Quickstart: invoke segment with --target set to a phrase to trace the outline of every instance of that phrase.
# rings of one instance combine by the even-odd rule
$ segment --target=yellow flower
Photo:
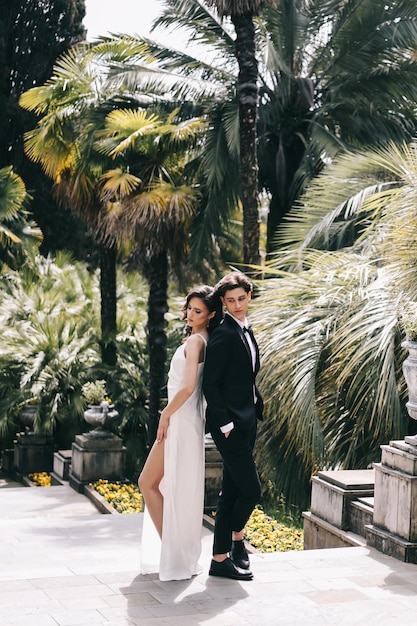
[[[31,481],[39,486],[43,486],[47,487],[51,486],[51,478],[48,472],[37,472],[35,473],[28,474],[28,477]]]
[[[100,479],[94,483],[90,484],[90,486],[103,496],[113,507],[117,511],[124,514],[131,513],[138,513],[142,511],[142,495],[137,487],[131,483],[127,484],[121,483],[118,481],[110,483],[105,479]]]
[[[245,536],[248,541],[261,552],[265,552],[299,550],[303,550],[303,532],[299,530],[290,528],[278,522],[265,514],[260,508],[256,508],[253,512],[245,528]]]

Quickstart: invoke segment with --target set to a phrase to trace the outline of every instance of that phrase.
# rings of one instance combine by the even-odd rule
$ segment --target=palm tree
[[[112,100],[122,88],[109,84],[107,63],[111,63],[111,58],[102,54],[94,56],[92,48],[82,45],[73,48],[57,62],[51,79],[43,86],[32,88],[20,97],[21,106],[41,116],[37,126],[25,134],[25,147],[29,157],[34,161],[41,163],[45,171],[55,182],[55,193],[64,205],[71,210],[85,222],[99,246],[100,253],[101,317],[102,361],[110,365],[115,363],[116,356],[114,339],[116,331],[116,249],[113,241],[104,242],[98,238],[100,214],[104,209],[100,193],[102,176],[111,164],[111,159],[104,157],[94,149],[94,135],[102,129],[106,113],[113,107]]]
[[[417,6],[414,0],[388,4],[382,0],[357,0],[347,3],[336,0],[318,0],[312,3],[305,0],[282,0],[264,9],[261,17],[255,18],[260,87],[258,136],[259,187],[271,193],[270,213],[268,219],[268,249],[273,250],[276,230],[309,181],[321,170],[325,161],[348,147],[410,140],[415,130],[415,103],[417,99],[417,58],[414,51],[417,34]],[[206,76],[224,86],[229,104],[233,102],[238,71],[233,62],[233,41],[227,28],[221,26],[200,0],[165,0],[166,7],[156,25],[187,29],[191,41],[210,46],[211,55],[202,60],[198,55],[163,49],[155,44],[149,47],[163,68],[188,77]],[[232,165],[238,157],[235,138],[237,123],[231,107],[221,109],[218,103],[212,110],[218,141],[214,136],[205,148],[205,165],[211,168],[217,182],[226,198],[231,177]],[[223,136],[222,148],[228,150],[228,157],[218,159],[216,152]]]
[[[92,272],[85,263],[72,261],[68,253],[59,252],[54,259],[31,251],[19,272],[4,270],[0,277],[0,322],[2,330],[0,338],[0,449],[9,448],[19,428],[18,413],[28,400],[37,409],[34,427],[36,433],[53,435],[56,448],[69,448],[75,435],[85,431],[87,426],[83,418],[82,386],[86,381],[108,378],[107,392],[117,405],[121,422],[115,427],[127,448],[127,476],[132,477],[141,467],[146,457],[146,438],[148,370],[148,360],[146,352],[146,315],[147,284],[136,274],[118,275],[118,296],[117,363],[109,369],[101,363],[99,346],[100,326],[99,304],[100,298],[99,271]]]
[[[260,265],[259,245],[260,241],[260,235],[258,211],[258,170],[257,147],[258,74],[258,64],[256,56],[256,45],[254,19],[265,6],[273,5],[272,0],[206,0],[207,6],[215,6],[221,18],[229,15],[236,31],[235,52],[239,67],[237,89],[239,108],[239,142],[241,197],[243,208],[243,261],[245,265]]]
[[[150,372],[148,426],[148,442],[151,446],[156,436],[160,408],[161,392],[165,377],[166,349],[165,315],[168,310],[168,286],[169,266],[180,275],[182,264],[189,254],[189,228],[199,197],[191,181],[186,185],[186,168],[205,127],[201,119],[180,120],[178,109],[168,116],[139,110],[115,110],[107,116],[104,130],[98,144],[98,149],[113,157],[118,167],[106,173],[103,192],[108,202],[107,211],[101,224],[105,237],[116,238],[119,245],[131,247],[130,259],[138,263],[149,284],[148,311],[148,341]]]
[[[22,264],[25,256],[25,250],[33,246],[38,247],[42,240],[42,233],[33,222],[28,220],[28,213],[24,207],[27,200],[26,189],[23,180],[13,171],[11,166],[0,169],[0,261],[12,268],[16,268]]]
[[[380,458],[379,446],[391,439],[402,438],[416,427],[409,420],[405,406],[406,390],[401,368],[403,362],[401,312],[406,303],[417,300],[416,262],[417,196],[415,186],[417,171],[417,142],[410,145],[390,146],[346,155],[340,158],[311,183],[299,206],[290,213],[283,235],[288,252],[270,262],[271,275],[252,315],[258,330],[263,351],[262,388],[267,401],[265,422],[261,429],[258,452],[260,466],[265,478],[274,481],[278,493],[285,493],[289,501],[304,507],[308,504],[310,474],[319,469],[343,468],[350,469],[365,468]],[[339,241],[346,241],[346,229],[350,235],[350,245],[341,247]]]
[[[204,138],[200,142],[200,151],[187,166],[187,172],[198,178],[198,184],[201,194],[196,216],[190,227],[190,252],[192,264],[204,275],[206,280],[213,279],[215,272],[224,270],[224,261],[241,262],[241,230],[239,204],[238,152],[239,146],[237,110],[233,95],[227,98],[227,84],[231,84],[234,95],[234,75],[229,66],[235,67],[234,42],[223,25],[205,8],[204,13],[224,46],[224,36],[228,37],[227,42],[229,53],[222,66],[221,73],[228,76],[226,83],[218,80],[218,70],[205,63],[193,60],[186,54],[186,59],[196,68],[191,72],[184,66],[184,54],[165,48],[145,39],[123,36],[103,39],[95,48],[97,54],[112,54],[111,79],[127,88],[128,98],[123,101],[126,106],[153,109],[156,105],[167,114],[179,108],[181,119],[193,118],[197,115],[204,116],[209,120]],[[186,17],[191,16],[185,3]],[[142,53],[134,56],[133,52],[140,49]],[[225,125],[225,120],[230,120],[229,126]]]
[[[414,2],[386,3],[381,0],[369,0],[346,3],[321,1],[313,3],[281,1],[275,9],[265,12],[263,46],[267,54],[268,71],[261,89],[261,98],[265,106],[261,107],[259,135],[262,139],[260,150],[261,169],[260,176],[261,185],[267,187],[272,195],[268,228],[269,249],[273,249],[275,231],[307,183],[323,166],[323,154],[330,158],[345,148],[381,144],[412,139],[415,129],[414,115],[417,89],[415,69],[416,57],[413,52],[417,35],[417,8]]]
[[[181,187],[181,152],[201,127],[199,120],[176,125],[173,114],[164,127],[156,114],[137,109],[138,103],[134,92],[129,96],[125,81],[110,77],[110,67],[118,61],[134,60],[143,53],[144,45],[134,41],[121,42],[105,42],[91,48],[77,47],[59,61],[51,81],[45,86],[32,89],[21,97],[21,104],[44,115],[37,127],[26,135],[26,147],[30,157],[41,162],[47,173],[55,179],[57,191],[62,199],[86,221],[101,247],[102,360],[110,365],[115,362],[116,304],[116,246],[133,246],[150,283],[148,336],[150,361],[150,444],[156,432],[161,390],[165,372],[165,314],[167,307],[168,250],[172,251],[171,258],[176,259],[188,242],[189,217],[195,204],[195,194],[190,187]],[[118,110],[123,95],[125,104],[137,110]],[[131,159],[130,153],[135,153],[135,161]]]

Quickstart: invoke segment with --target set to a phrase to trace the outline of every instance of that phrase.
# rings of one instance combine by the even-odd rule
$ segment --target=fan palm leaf
[[[365,467],[378,458],[379,446],[388,437],[399,437],[406,427],[404,407],[404,391],[399,384],[399,337],[396,299],[385,288],[396,275],[381,276],[376,267],[369,259],[346,252],[305,252],[305,270],[296,274],[282,272],[280,278],[267,280],[265,292],[257,298],[257,307],[251,314],[261,346],[263,364],[260,375],[260,385],[265,399],[265,420],[260,429],[257,454],[262,476],[274,481],[278,493],[284,492],[289,502],[308,507],[310,475],[319,469]],[[292,479],[287,474],[291,467]]]
[[[379,446],[391,439],[404,437],[413,427],[405,410],[406,387],[401,368],[403,359],[401,313],[405,303],[416,300],[417,294],[415,274],[417,248],[415,244],[417,196],[415,183],[417,171],[416,143],[399,145],[394,144],[343,155],[325,169],[311,185],[294,210],[298,226],[288,225],[287,242],[295,244],[289,253],[272,260],[266,272],[279,277],[268,280],[251,317],[257,325],[267,365],[261,371],[261,384],[266,396],[266,422],[261,428],[259,460],[264,476],[273,477],[278,489],[284,489],[305,506],[308,502],[308,480],[310,473],[320,468],[364,468],[379,459]],[[331,228],[340,229],[354,220],[355,225],[350,234],[350,245],[331,251],[336,242]],[[297,497],[285,471],[291,467],[295,473],[294,481],[305,489]],[[298,227],[305,239],[295,241]],[[310,336],[315,337],[314,352],[308,342]],[[314,432],[322,448],[315,446]],[[280,357],[273,362],[273,352]],[[313,250],[315,244],[324,250]],[[284,267],[295,269],[285,273]]]
[[[42,242],[42,234],[40,230],[29,218],[25,205],[28,198],[23,180],[17,174],[13,172],[12,167],[0,168],[0,262],[14,268],[20,266],[32,245],[36,247]]]

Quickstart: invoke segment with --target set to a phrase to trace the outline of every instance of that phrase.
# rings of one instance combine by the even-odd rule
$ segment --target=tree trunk
[[[116,246],[107,247],[102,245],[100,247],[100,280],[101,302],[101,350],[102,360],[104,364],[112,366],[116,363],[117,356],[115,339],[117,326],[116,321],[116,313],[117,309],[116,298]]]
[[[149,400],[148,423],[148,443],[150,448],[155,440],[158,426],[161,397],[161,393],[165,380],[166,346],[167,340],[165,330],[167,323],[164,315],[168,310],[168,259],[166,250],[150,258],[147,274],[149,285],[148,310],[148,339],[149,361]]]
[[[255,33],[252,13],[248,13],[238,16],[231,16],[236,32],[235,50],[239,66],[238,89],[239,108],[240,162],[241,197],[243,209],[243,258],[245,264],[260,264],[259,244],[260,240],[260,231],[258,209],[258,171],[256,126],[257,122],[258,90],[258,66],[255,53]]]

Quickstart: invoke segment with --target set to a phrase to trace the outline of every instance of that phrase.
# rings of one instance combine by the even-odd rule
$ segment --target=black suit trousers
[[[253,457],[253,450],[256,434],[256,419],[249,428],[242,428],[237,423],[227,438],[219,429],[212,429],[212,437],[223,459],[223,474],[221,491],[218,500],[215,523],[213,554],[221,554],[230,552],[232,545],[232,531],[241,531],[246,524],[253,510],[261,497],[261,485]]]

